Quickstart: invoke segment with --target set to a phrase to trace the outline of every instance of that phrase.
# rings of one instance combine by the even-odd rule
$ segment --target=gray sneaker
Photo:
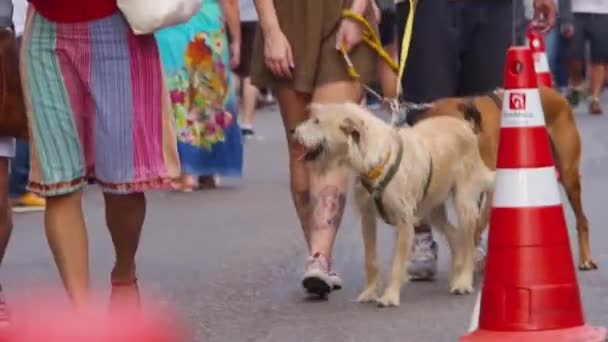
[[[480,273],[478,274],[483,274],[484,272],[486,261],[487,254],[485,245],[483,241],[482,241],[478,247],[477,247],[475,259],[475,272]]]
[[[308,293],[318,295],[322,297],[331,292],[333,288],[334,284],[329,273],[329,262],[325,256],[317,252],[307,259],[305,272],[302,281],[302,285]]]
[[[580,103],[582,96],[583,98],[583,93],[582,89],[573,87],[569,87],[567,91],[566,97],[571,106],[576,107]]]
[[[338,290],[342,289],[343,285],[343,281],[342,280],[338,275],[334,268],[333,267],[333,261],[330,260],[329,263],[328,267],[328,271],[329,277],[333,287],[331,288],[334,290]]]
[[[415,234],[412,255],[410,264],[408,268],[408,273],[412,281],[433,281],[437,271],[438,246],[431,233],[420,233]]]

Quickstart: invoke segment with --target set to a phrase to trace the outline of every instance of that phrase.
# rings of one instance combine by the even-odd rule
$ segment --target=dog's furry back
[[[405,144],[407,151],[404,155],[402,167],[412,169],[408,172],[396,174],[396,178],[416,174],[415,178],[422,179],[433,178],[425,195],[425,189],[419,185],[416,189],[403,189],[403,191],[416,191],[414,198],[423,201],[416,206],[416,220],[421,219],[428,214],[430,210],[446,200],[445,195],[453,192],[456,183],[464,181],[470,184],[479,185],[478,189],[471,189],[472,192],[487,193],[491,190],[494,180],[494,172],[487,168],[483,162],[479,153],[478,137],[475,133],[471,122],[456,118],[445,116],[425,120],[412,127],[406,127],[399,129],[399,134]],[[411,186],[412,182],[405,179],[396,179],[394,183]],[[432,163],[432,172],[428,169]]]

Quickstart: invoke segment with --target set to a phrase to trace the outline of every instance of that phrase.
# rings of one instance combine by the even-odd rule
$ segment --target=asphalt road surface
[[[456,341],[468,329],[476,296],[450,296],[447,289],[447,248],[441,240],[439,276],[433,283],[409,283],[402,289],[402,302],[399,308],[380,309],[373,305],[358,304],[354,300],[364,284],[363,255],[359,224],[350,199],[335,249],[336,265],[345,282],[344,289],[331,294],[328,301],[307,301],[300,284],[305,258],[305,247],[290,198],[285,144],[276,107],[259,111],[256,121],[256,129],[263,138],[246,141],[245,177],[241,180],[224,180],[224,187],[214,190],[188,194],[172,193],[150,193],[147,221],[138,260],[140,286],[143,293],[176,309],[195,333],[197,341],[326,342]],[[578,274],[587,322],[608,325],[608,214],[606,198],[608,191],[608,116],[589,116],[581,105],[576,116],[585,143],[582,164],[584,204],[590,223],[592,251],[600,270]],[[17,214],[14,234],[2,270],[1,279],[10,304],[11,297],[26,296],[39,286],[59,286],[59,279],[44,238],[43,215],[39,213]],[[107,295],[113,254],[103,217],[102,200],[98,189],[89,188],[84,203],[91,247],[92,287]],[[391,228],[381,225],[379,240],[383,274],[388,270],[392,243]],[[567,217],[571,237],[575,238],[573,216],[568,206]],[[608,111],[608,97],[603,103]]]

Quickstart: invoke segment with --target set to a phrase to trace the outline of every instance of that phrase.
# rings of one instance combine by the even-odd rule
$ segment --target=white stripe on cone
[[[537,52],[533,54],[534,64],[536,72],[537,73],[546,73],[550,72],[550,70],[546,53],[542,52]]]
[[[529,89],[505,89],[502,108],[502,112],[501,127],[532,127],[545,126],[544,113],[542,107],[538,88],[533,88]]]
[[[511,208],[530,207],[561,205],[561,199],[557,182],[555,178],[555,168],[552,166],[548,167],[513,169],[496,169],[496,179],[494,196],[493,201],[493,207]],[[527,189],[527,191],[522,191],[522,189]]]
[[[471,317],[471,319],[469,325],[468,332],[471,333],[476,330],[477,330],[478,326],[479,319],[480,313],[480,304],[482,292],[481,288],[478,292],[473,310]]]

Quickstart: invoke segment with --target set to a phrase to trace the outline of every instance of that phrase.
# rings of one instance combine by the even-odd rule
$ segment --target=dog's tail
[[[479,110],[475,104],[473,97],[469,97],[463,102],[458,105],[459,111],[463,113],[464,119],[470,123],[471,127],[476,134],[479,134],[482,130],[482,119],[481,114]]]

